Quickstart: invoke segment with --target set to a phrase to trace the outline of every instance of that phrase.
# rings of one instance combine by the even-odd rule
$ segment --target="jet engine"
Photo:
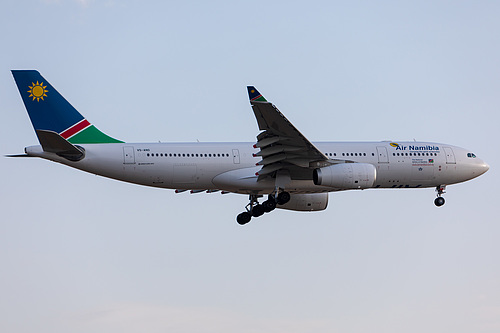
[[[362,163],[343,163],[341,164],[337,164],[322,168],[315,169],[313,173],[313,180],[315,185],[325,186],[342,189],[363,189],[372,187],[376,179],[376,169],[372,164]]]
[[[283,205],[277,205],[276,208],[283,209],[298,211],[318,211],[326,209],[328,204],[328,193],[314,193],[310,194],[292,194],[289,202]]]

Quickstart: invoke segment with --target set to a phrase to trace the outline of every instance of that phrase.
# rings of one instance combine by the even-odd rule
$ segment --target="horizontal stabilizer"
[[[3,155],[6,157],[34,157],[27,154],[14,154],[12,155]]]
[[[65,139],[57,133],[52,131],[44,130],[36,130],[37,135],[40,143],[44,151],[54,153],[71,161],[77,161],[81,160],[84,156],[84,150],[72,144]]]

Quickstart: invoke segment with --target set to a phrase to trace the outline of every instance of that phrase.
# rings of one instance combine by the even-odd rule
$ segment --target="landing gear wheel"
[[[435,205],[438,207],[439,207],[445,204],[445,199],[442,197],[437,197],[434,201]]]
[[[240,213],[237,217],[237,223],[241,225],[247,224],[251,219],[251,214],[248,212],[242,212],[244,213]]]
[[[446,187],[446,185],[439,185],[436,187],[437,197],[434,201],[435,205],[438,207],[444,205],[445,201],[445,199],[441,196],[445,193]]]
[[[261,204],[259,204],[258,199],[263,195],[254,194],[250,194],[249,198],[250,202],[246,207],[246,212],[240,213],[236,219],[239,224],[242,225],[249,223],[252,217],[259,217],[266,213],[270,212],[276,208],[276,201],[272,195],[269,195],[268,199]]]
[[[258,217],[264,214],[265,213],[265,209],[262,205],[258,204],[252,208],[251,213],[253,217]]]
[[[277,198],[277,202],[279,205],[283,205],[290,201],[290,194],[287,192],[282,192],[278,194]]]
[[[263,206],[266,213],[268,213],[272,211],[276,208],[276,200],[275,202],[274,198],[270,198],[262,203],[262,207]]]

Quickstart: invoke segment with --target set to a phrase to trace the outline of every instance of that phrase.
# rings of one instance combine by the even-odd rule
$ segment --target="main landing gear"
[[[249,195],[250,203],[245,207],[246,211],[241,213],[237,217],[237,222],[241,225],[247,224],[251,219],[253,217],[257,217],[261,216],[265,213],[269,213],[275,209],[277,204],[282,205],[287,203],[290,199],[290,194],[283,191],[276,195],[271,193],[268,197],[269,198],[260,205],[257,199],[263,196],[261,195]]]
[[[440,185],[436,187],[437,194],[437,198],[434,200],[434,204],[438,207],[439,207],[445,204],[445,200],[442,196],[442,194],[444,194],[446,189],[446,185]]]

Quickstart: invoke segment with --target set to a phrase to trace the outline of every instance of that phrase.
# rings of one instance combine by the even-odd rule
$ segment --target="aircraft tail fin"
[[[41,75],[37,70],[11,70],[23,101],[40,142],[45,151],[45,147],[43,141],[48,135],[54,142],[54,133],[69,144],[116,143],[123,142],[107,135],[99,130],[87,120],[45,79]]]

